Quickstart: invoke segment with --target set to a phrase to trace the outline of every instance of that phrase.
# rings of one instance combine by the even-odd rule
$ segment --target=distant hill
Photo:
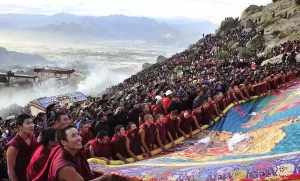
[[[0,17],[0,23],[1,29],[16,31],[46,33],[74,38],[78,37],[81,38],[91,38],[111,40],[134,40],[157,41],[167,42],[189,40],[187,41],[199,39],[202,35],[202,33],[209,33],[213,32],[216,26],[210,22],[204,21],[199,21],[184,19],[154,19],[143,17],[132,17],[120,15],[104,16],[97,17],[91,16],[80,16],[69,14],[57,14],[52,16],[40,15],[10,14],[2,14]]]
[[[13,51],[9,51],[6,49],[2,47],[0,47],[0,67],[7,67],[16,65],[21,66],[28,66],[45,64],[49,63],[46,59],[41,56],[38,55],[21,53]]]
[[[190,43],[202,38],[202,35],[205,34],[214,33],[216,30],[218,26],[219,25],[214,24],[211,22],[203,20],[199,20],[184,18],[170,18],[166,19],[156,19],[158,22],[162,22],[167,24],[171,27],[183,33],[185,41],[190,44]]]

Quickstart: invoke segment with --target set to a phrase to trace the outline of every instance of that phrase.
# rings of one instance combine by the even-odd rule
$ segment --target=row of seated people
[[[232,103],[236,104],[240,101],[244,100],[248,100],[253,96],[264,96],[288,82],[296,78],[296,72],[291,71],[285,74],[281,73],[267,77],[263,80],[252,85],[250,84],[232,85],[225,94],[220,93],[214,96],[211,96],[198,107],[192,110],[187,110],[180,112],[176,110],[171,111],[169,114],[164,114],[163,111],[155,114],[145,114],[143,117],[143,122],[138,126],[134,123],[130,122],[127,127],[127,129],[121,125],[115,126],[115,135],[111,138],[109,137],[107,132],[103,131],[98,132],[97,136],[85,145],[85,153],[90,157],[99,157],[107,161],[107,165],[112,160],[121,160],[127,163],[126,158],[132,157],[135,161],[139,160],[138,155],[142,155],[146,158],[153,156],[151,152],[157,148],[161,148],[165,152],[167,144],[175,145],[175,140],[182,136],[186,138],[191,137],[194,130],[198,129],[201,130],[201,126],[208,124],[213,124],[213,120],[217,117],[223,117],[224,115],[223,111],[228,105]]]

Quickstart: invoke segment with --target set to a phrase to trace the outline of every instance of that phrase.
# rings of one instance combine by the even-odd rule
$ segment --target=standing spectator
[[[173,92],[171,90],[167,90],[165,93],[165,97],[162,98],[162,105],[165,112],[166,114],[168,111],[168,109],[172,103],[172,98]]]

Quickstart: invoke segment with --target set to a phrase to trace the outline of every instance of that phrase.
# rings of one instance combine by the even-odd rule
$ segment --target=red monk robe
[[[163,116],[161,116],[157,122],[156,127],[157,125],[158,131],[158,133],[162,144],[165,145],[169,143],[171,141],[173,141],[173,139],[171,135],[169,135],[170,133],[168,131],[167,127],[167,123],[168,119]]]
[[[169,114],[168,116],[166,116],[167,121],[166,122],[167,131],[170,132],[171,135],[174,140],[175,140],[179,137],[177,127],[177,119],[171,119]]]
[[[214,112],[213,104],[209,103],[210,102],[205,101],[202,106],[202,108],[203,112],[201,113],[205,113],[202,116],[203,120],[206,124],[210,124],[211,122],[214,118],[215,117]]]
[[[196,122],[197,120],[198,125],[199,130],[201,128],[199,127],[205,124],[203,121],[202,112],[202,108],[200,107],[198,108],[197,108],[192,111],[193,118]]]
[[[154,150],[156,147],[156,136],[155,136],[157,132],[156,133],[157,129],[157,128],[155,124],[153,123],[143,123],[140,127],[140,129],[143,129],[145,134],[145,140],[144,140],[148,149],[150,150],[148,151]],[[146,149],[145,147],[144,149]]]
[[[57,146],[52,147],[49,154],[48,155],[47,160],[43,160],[46,156],[46,154],[43,149],[45,148],[40,147],[36,150],[27,168],[27,180],[34,181],[43,181],[47,180],[48,176],[48,174],[51,162],[53,160],[54,156],[58,151],[60,148],[61,147],[57,145]],[[40,166],[42,167],[38,168],[35,166],[33,165],[37,162],[34,163],[34,161],[38,161]],[[40,158],[45,157],[42,159]]]
[[[195,121],[192,116],[191,113],[187,112],[186,112],[181,116],[181,119],[180,126],[183,131],[187,134],[188,134],[192,133],[190,132],[196,129]]]
[[[96,137],[92,134],[94,133],[89,129],[89,131],[85,132],[81,132],[80,135],[82,138],[82,143],[83,145],[87,144],[90,140],[94,139]]]
[[[224,98],[223,94],[219,94],[215,97],[215,101],[217,106],[220,111],[222,111],[226,108],[225,97]]]
[[[96,138],[92,140],[91,139],[90,144],[93,150],[94,154],[94,156],[99,157],[104,157],[108,159],[112,159],[112,146],[110,140],[109,141],[105,141],[102,139]]]
[[[143,153],[141,139],[139,134],[139,130],[137,129],[133,129],[135,130],[130,130],[127,134],[127,136],[130,142],[130,148],[132,152],[136,155],[139,155]]]
[[[39,178],[41,174],[40,174],[41,172],[44,168],[49,158],[50,153],[51,151],[51,147],[50,149],[45,147],[44,145],[40,145],[35,151],[31,158],[30,162],[27,168],[27,180],[33,181],[44,180],[45,178],[44,176],[43,179],[41,179]]]
[[[53,146],[49,154],[48,153],[47,161],[43,160],[41,155],[46,155],[42,147],[39,147],[35,152],[32,159],[32,163],[34,162],[33,160],[35,160],[40,159],[40,163],[36,162],[34,163],[38,163],[38,165],[32,165],[30,164],[27,169],[28,173],[27,174],[27,180],[34,181],[57,181],[58,177],[58,171],[62,168],[66,166],[70,166],[74,167],[79,174],[86,180],[88,180],[92,179],[96,177],[91,171],[85,157],[82,156],[80,152],[74,157],[72,156],[59,145],[55,145],[57,146]],[[40,166],[40,168],[37,167]]]
[[[113,159],[117,160],[121,159],[116,155],[119,154],[124,158],[128,158],[130,157],[127,151],[126,146],[126,138],[127,140],[126,136],[124,136],[114,135],[111,141],[113,155]]]
[[[71,166],[72,167],[81,175],[84,180],[90,180],[96,177],[91,171],[89,167],[89,165],[85,158],[80,152],[74,156],[73,156],[68,152],[61,147],[62,146],[58,146],[52,149],[54,149],[55,150],[51,156],[52,157],[49,168],[47,181],[57,181],[59,172],[63,167]]]
[[[30,145],[27,144],[21,136],[17,135],[7,144],[7,147],[11,147],[9,146],[15,147],[18,151],[15,164],[15,171],[17,178],[18,176],[18,181],[26,181],[26,170],[27,166],[29,163],[32,155],[34,151],[37,146],[37,142],[35,138],[33,136]]]

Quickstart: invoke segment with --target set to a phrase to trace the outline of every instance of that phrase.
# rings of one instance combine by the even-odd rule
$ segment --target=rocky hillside
[[[273,55],[273,47],[277,46],[284,42],[291,40],[300,40],[300,5],[299,0],[274,0],[270,4],[263,6],[251,5],[242,12],[241,17],[237,18],[229,17],[222,21],[219,28],[214,35],[211,35],[212,40],[216,42],[212,47],[209,53],[215,58],[221,60],[227,60],[232,61],[234,56],[237,59],[247,59],[252,58],[256,59],[260,58],[262,59],[271,58]],[[190,48],[186,51],[189,55],[197,50],[207,44],[206,40],[201,39],[196,43],[190,46]]]
[[[249,19],[256,23],[260,29],[264,29],[264,35],[266,50],[272,47],[288,40],[293,40],[300,39],[300,5],[296,3],[299,0],[273,0],[273,2],[265,6],[260,6],[252,5],[247,8],[242,14],[240,19],[243,25],[249,25]]]

